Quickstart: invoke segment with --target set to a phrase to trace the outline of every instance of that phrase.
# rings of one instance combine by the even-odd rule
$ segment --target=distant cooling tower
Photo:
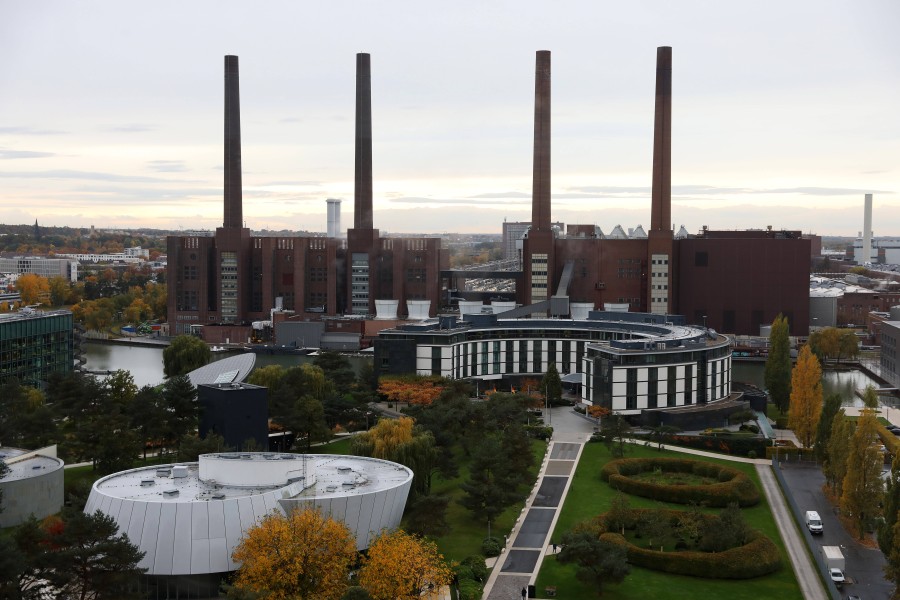
[[[341,223],[340,221],[341,199],[327,199],[327,238],[337,238],[341,236]]]
[[[383,300],[375,299],[376,315],[375,320],[397,320],[397,311],[399,304],[399,300],[393,299],[381,299]]]
[[[429,300],[407,300],[408,320],[425,320],[429,318],[429,313],[431,301]]]

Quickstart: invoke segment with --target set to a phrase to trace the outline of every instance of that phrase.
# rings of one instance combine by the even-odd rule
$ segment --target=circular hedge
[[[601,478],[619,491],[656,500],[681,504],[701,503],[711,507],[724,507],[733,502],[742,507],[753,506],[760,501],[759,490],[746,474],[736,469],[710,462],[676,458],[632,458],[615,460],[607,463],[601,471]],[[665,472],[689,473],[697,476],[715,479],[718,483],[699,485],[674,485],[660,484],[634,479],[634,475],[658,470]]]
[[[629,542],[620,534],[607,531],[602,517],[593,521],[594,526],[599,526],[600,538],[625,547],[629,564],[664,572],[706,578],[729,579],[749,579],[770,574],[781,568],[781,560],[779,550],[773,542],[758,531],[753,531],[747,543],[741,546],[720,552],[684,551],[663,552],[639,547]],[[631,509],[631,520],[638,519],[642,513],[654,510],[659,510],[671,519],[676,519],[683,511],[665,509]],[[703,518],[714,518],[711,514]]]

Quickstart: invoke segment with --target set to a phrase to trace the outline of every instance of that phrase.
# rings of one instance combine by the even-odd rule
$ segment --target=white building
[[[232,554],[248,530],[272,512],[285,513],[296,507],[317,507],[325,514],[346,523],[356,538],[357,549],[363,550],[383,528],[393,529],[399,525],[413,478],[412,470],[398,464],[373,458],[336,455],[307,455],[283,453],[219,453],[200,456],[199,462],[139,468],[107,476],[95,482],[84,510],[89,513],[99,510],[113,518],[121,531],[145,554],[139,565],[151,576],[196,576],[227,573],[240,567],[232,559]]]

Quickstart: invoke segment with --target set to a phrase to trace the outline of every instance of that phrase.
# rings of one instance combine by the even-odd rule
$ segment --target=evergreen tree
[[[472,512],[474,516],[487,522],[490,537],[490,525],[503,511],[514,503],[518,497],[516,490],[519,481],[511,476],[503,463],[502,449],[496,436],[487,436],[474,451],[470,468],[470,478],[460,486],[464,493],[463,497],[459,499],[459,503]]]
[[[816,431],[816,440],[814,444],[816,459],[820,462],[824,463],[827,459],[828,455],[828,447],[832,433],[832,426],[835,416],[840,409],[842,401],[840,394],[836,393],[832,393],[825,398]]]
[[[577,565],[576,578],[584,583],[595,588],[598,596],[602,594],[604,584],[621,582],[630,571],[627,559],[627,552],[624,546],[599,538],[589,530],[583,529],[566,532],[561,539],[561,550],[556,558],[563,564],[573,563]]]
[[[189,335],[180,335],[173,340],[169,346],[164,349],[163,353],[164,373],[166,377],[173,377],[186,374],[209,363],[211,353],[209,347],[204,341],[197,337]]]
[[[769,352],[765,366],[765,382],[769,396],[782,413],[787,413],[790,398],[791,386],[791,366],[789,332],[789,325],[787,319],[779,313],[772,324],[769,339]]]
[[[116,598],[121,600],[142,598],[135,585],[144,570],[137,567],[144,554],[123,534],[119,534],[117,525],[113,519],[99,511],[92,514],[86,514],[80,511],[68,511],[64,516],[63,527],[58,531],[48,533],[47,542],[52,551],[46,555],[48,580],[65,596],[86,599]]]
[[[821,368],[818,361],[808,345],[802,348],[795,367],[792,372],[789,414],[789,426],[795,433],[802,445],[807,448],[812,446],[822,407],[822,399]]]
[[[560,403],[562,395],[562,385],[560,376],[555,364],[551,361],[541,383],[541,388],[545,395],[549,405],[553,406]]]
[[[186,435],[196,432],[199,421],[199,406],[196,400],[197,392],[187,375],[178,375],[168,378],[162,387],[162,395],[168,417],[166,421],[168,439],[176,440],[176,444]]]
[[[884,489],[881,474],[882,456],[875,442],[878,438],[876,426],[877,422],[873,412],[865,409],[858,419],[856,429],[851,439],[846,471],[841,498],[841,510],[852,516],[857,526],[858,539],[863,539],[867,522],[878,517],[880,512],[879,505],[883,498]]]

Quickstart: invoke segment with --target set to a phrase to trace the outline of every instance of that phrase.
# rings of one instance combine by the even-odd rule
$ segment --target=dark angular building
[[[220,384],[202,384],[197,387],[199,404],[201,408],[199,428],[200,437],[206,437],[210,432],[223,436],[225,445],[238,451],[245,450],[244,443],[251,439],[255,441],[257,450],[268,451],[268,413],[267,388],[245,383],[224,383]]]

